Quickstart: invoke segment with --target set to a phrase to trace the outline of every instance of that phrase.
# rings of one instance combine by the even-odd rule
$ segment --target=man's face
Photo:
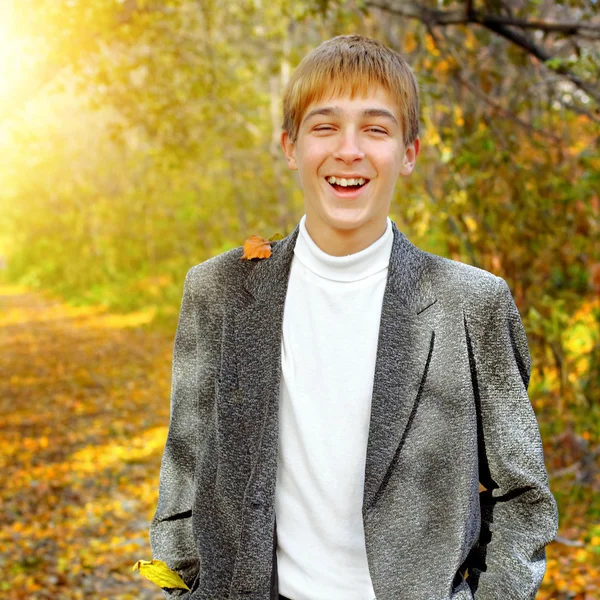
[[[407,176],[412,172],[419,149],[419,139],[405,149],[399,111],[389,93],[381,87],[375,87],[365,98],[344,96],[329,98],[310,105],[303,115],[295,145],[285,131],[281,140],[289,167],[299,172],[300,183],[304,193],[307,229],[317,244],[326,251],[320,241],[346,237],[357,233],[363,249],[383,234],[396,182],[400,175]]]

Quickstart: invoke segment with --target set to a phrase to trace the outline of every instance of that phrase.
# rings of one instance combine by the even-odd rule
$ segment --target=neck
[[[387,227],[387,216],[370,221],[356,228],[346,229],[341,229],[329,226],[310,219],[310,215],[307,213],[305,223],[307,232],[316,245],[325,253],[332,256],[347,256],[361,251],[368,247],[384,235]]]

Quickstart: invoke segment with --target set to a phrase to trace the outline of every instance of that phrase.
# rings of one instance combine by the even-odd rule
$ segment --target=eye
[[[376,127],[370,127],[372,128],[368,128],[368,131],[375,133],[383,134],[387,134],[387,131],[384,130]]]
[[[333,128],[329,126],[319,126],[314,129],[316,131],[324,131],[333,130]]]

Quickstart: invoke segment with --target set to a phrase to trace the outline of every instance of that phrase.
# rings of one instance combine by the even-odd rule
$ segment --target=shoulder
[[[510,291],[504,279],[484,269],[458,261],[430,253],[425,252],[427,267],[426,271],[432,290],[436,296],[456,305],[471,313],[475,311],[481,313],[488,309],[493,309],[503,294],[507,291],[510,296]]]
[[[461,314],[468,322],[486,332],[497,331],[497,327],[508,324],[514,339],[519,338],[525,347],[527,343],[520,313],[515,303],[510,287],[503,278],[483,269],[464,263],[428,253],[428,271],[431,288],[435,296],[442,301],[447,311]]]
[[[208,259],[190,268],[185,276],[185,285],[194,296],[198,299],[202,298],[208,301],[215,300],[236,291],[242,288],[245,280],[257,262],[252,260],[242,260],[243,246],[239,246]]]

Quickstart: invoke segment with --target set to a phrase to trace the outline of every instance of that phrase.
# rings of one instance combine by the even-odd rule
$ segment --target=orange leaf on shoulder
[[[271,246],[269,242],[260,236],[252,235],[244,242],[243,249],[243,254],[241,258],[249,260],[255,258],[269,258],[271,255]]]

